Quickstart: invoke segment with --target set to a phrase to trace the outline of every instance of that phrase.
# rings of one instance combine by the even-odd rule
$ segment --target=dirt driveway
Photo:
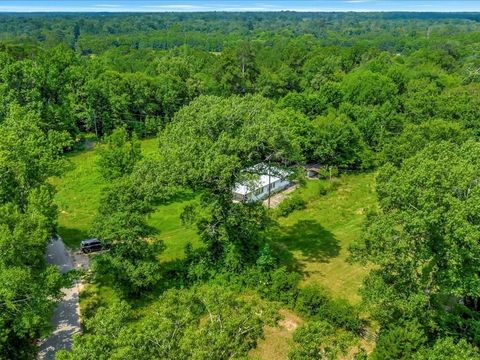
[[[72,344],[73,335],[81,331],[80,320],[79,298],[80,282],[75,282],[71,288],[63,289],[64,297],[57,306],[51,321],[54,330],[51,336],[40,341],[39,349],[38,360],[54,360],[56,352],[63,349],[67,350],[71,348]],[[48,246],[46,257],[48,263],[56,265],[62,274],[76,268],[88,269],[89,262],[87,257],[80,254],[71,255],[61,238],[52,240]]]

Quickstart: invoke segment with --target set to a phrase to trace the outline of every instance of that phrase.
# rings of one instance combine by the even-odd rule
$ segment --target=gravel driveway
[[[80,322],[79,295],[79,283],[75,282],[71,288],[63,289],[64,297],[58,305],[51,320],[54,330],[52,334],[49,338],[41,340],[39,347],[40,349],[38,356],[39,360],[47,360],[54,359],[57,351],[71,348],[73,335],[81,331]],[[60,271],[64,273],[75,268],[78,261],[77,257],[83,261],[78,265],[84,267],[88,267],[88,259],[86,260],[80,255],[76,255],[73,259],[61,239],[52,239],[47,249],[46,260],[51,264],[57,265]]]

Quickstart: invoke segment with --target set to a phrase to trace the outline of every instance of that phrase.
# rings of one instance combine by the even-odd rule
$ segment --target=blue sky
[[[318,0],[196,0],[74,0],[0,0],[0,12],[33,12],[54,11],[61,12],[65,11],[72,12],[127,12],[131,11],[144,12],[155,12],[178,11],[184,12],[195,11],[280,11],[284,10],[303,11],[427,11],[480,11],[480,0],[340,0],[332,0],[328,1]]]

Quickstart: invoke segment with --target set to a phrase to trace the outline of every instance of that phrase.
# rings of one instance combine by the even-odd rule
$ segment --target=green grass
[[[77,249],[81,240],[88,238],[88,233],[100,202],[102,191],[109,184],[101,176],[97,167],[98,155],[96,149],[75,152],[67,156],[71,163],[71,169],[60,178],[50,179],[57,190],[55,201],[59,208],[58,230],[59,234],[70,248]],[[166,249],[161,258],[167,260],[178,258],[182,256],[184,247],[188,241],[198,247],[200,243],[194,229],[185,227],[180,222],[179,216],[185,206],[196,199],[192,196],[183,198],[179,201],[164,205],[158,206],[148,219],[149,223],[157,230],[157,237],[165,242]],[[145,156],[152,154],[156,151],[157,139],[142,140],[142,150]]]
[[[331,185],[327,180],[315,180],[307,181],[305,186],[295,191],[306,201],[306,209],[292,212],[289,216],[277,218],[277,224],[269,232],[270,240],[279,251],[283,264],[304,274],[302,284],[317,283],[329,289],[334,296],[342,297],[356,303],[359,299],[358,290],[368,269],[347,263],[348,246],[359,237],[366,209],[376,206],[373,174],[341,176],[339,186],[322,195],[320,189]],[[100,176],[97,166],[98,155],[95,149],[73,153],[68,157],[72,164],[72,169],[60,178],[51,179],[57,189],[56,202],[59,207],[59,233],[71,248],[78,248],[80,241],[88,236],[88,232],[96,213],[103,189],[109,184]],[[199,200],[195,195],[187,193],[168,204],[158,206],[148,219],[149,224],[157,230],[157,237],[165,242],[166,249],[160,258],[165,261],[181,258],[186,244],[190,241],[195,247],[201,244],[194,228],[185,227],[181,224],[180,215],[186,205]],[[266,336],[250,354],[252,358],[269,359],[286,359],[292,343],[292,331],[282,326],[266,328]],[[81,312],[88,317],[90,312],[119,298],[119,294],[107,284],[89,283],[81,295]],[[142,140],[142,149],[145,155],[152,154],[156,151],[156,139]],[[142,317],[148,309],[150,298],[138,301],[137,314]]]
[[[295,211],[285,218],[278,218],[278,225],[270,233],[271,240],[281,251],[283,262],[291,267],[300,271],[304,276],[304,283],[318,283],[326,287],[335,295],[347,298],[354,302],[359,300],[358,290],[368,269],[347,263],[348,245],[360,236],[362,222],[366,208],[375,207],[374,182],[373,174],[341,176],[340,186],[324,195],[320,195],[320,188],[329,183],[325,180],[317,180],[307,181],[306,186],[295,191],[306,200],[307,206],[305,210]],[[59,233],[70,248],[77,249],[81,240],[88,237],[88,232],[98,208],[102,190],[109,184],[100,177],[97,166],[98,155],[95,149],[74,153],[68,156],[73,168],[62,177],[51,180],[57,189],[56,202],[59,207]],[[192,193],[173,202],[157,207],[147,221],[157,230],[157,237],[165,242],[166,249],[161,258],[167,260],[181,258],[186,243],[191,242],[195,247],[201,244],[194,228],[184,227],[180,221],[180,214],[186,205],[197,200]],[[152,154],[156,151],[156,139],[142,140],[142,149],[145,155]]]
[[[303,283],[318,283],[330,290],[334,296],[340,296],[356,303],[359,299],[358,290],[368,269],[360,266],[347,263],[348,247],[354,240],[360,236],[363,219],[366,209],[376,206],[373,174],[354,175],[342,176],[338,188],[330,191],[325,195],[320,195],[320,189],[329,183],[325,180],[308,180],[306,186],[296,191],[308,202],[306,209],[292,212],[287,218],[278,218],[278,225],[270,234],[271,241],[280,249],[284,263],[297,270],[303,274]]]

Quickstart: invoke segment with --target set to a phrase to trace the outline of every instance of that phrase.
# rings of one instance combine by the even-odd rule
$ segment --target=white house
[[[245,171],[249,176],[244,180],[236,184],[236,185],[233,191],[235,201],[248,201],[246,202],[262,200],[272,194],[283,190],[292,184],[288,178],[288,174],[286,171],[276,168],[267,166],[263,164],[258,164]]]

